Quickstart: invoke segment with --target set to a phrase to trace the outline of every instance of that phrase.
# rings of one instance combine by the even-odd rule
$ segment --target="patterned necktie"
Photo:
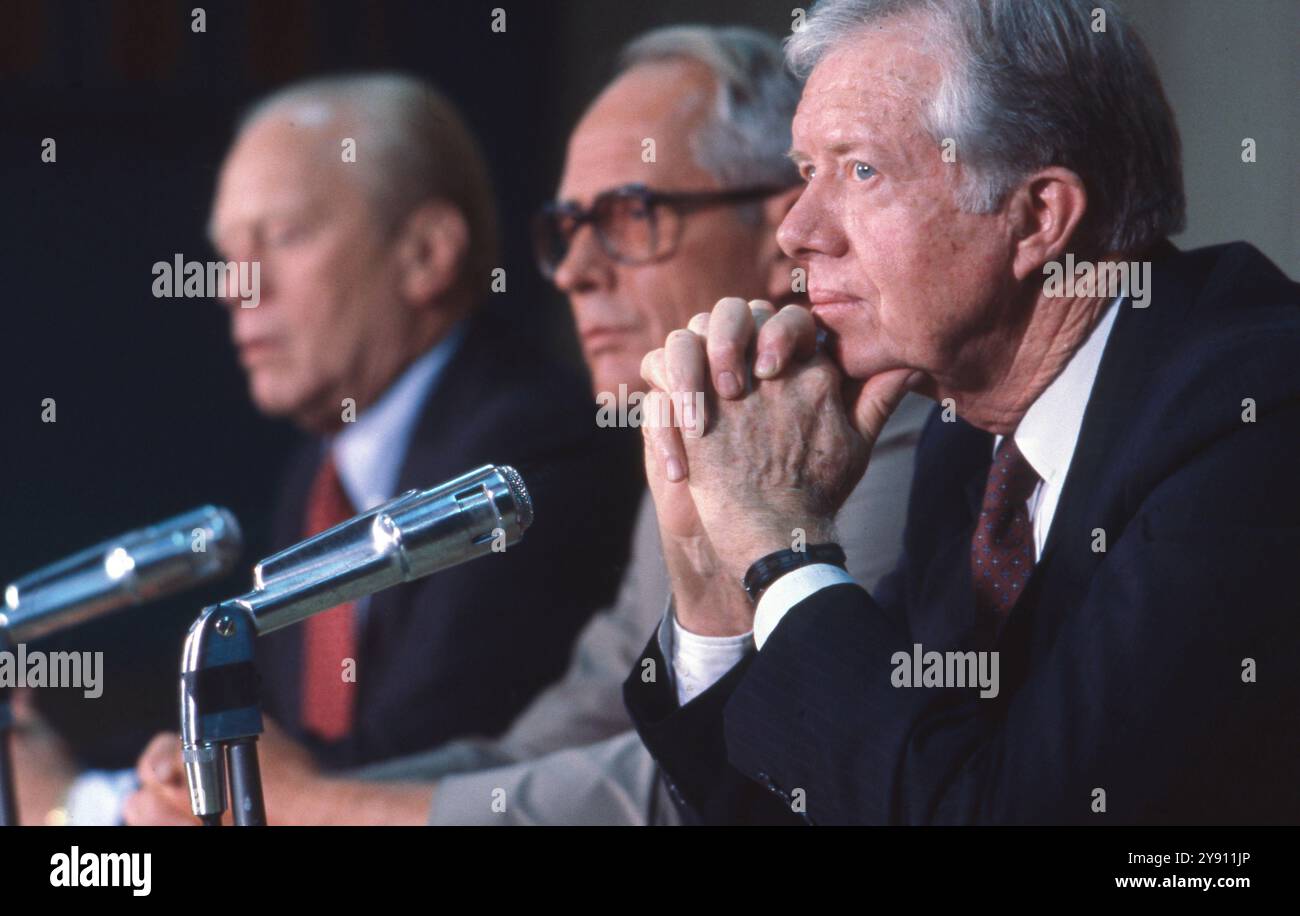
[[[1038,475],[1024,458],[1011,436],[1006,436],[1000,445],[989,472],[979,518],[971,544],[971,567],[977,607],[982,615],[991,615],[999,626],[1005,621],[1031,576],[1035,563],[1035,545],[1027,501],[1039,481]]]
[[[348,602],[310,617],[303,623],[301,717],[303,728],[328,741],[337,741],[351,731],[356,683],[343,681],[343,659],[356,659],[357,645],[355,628],[356,602]],[[332,456],[327,452],[314,479],[308,499],[305,536],[312,536],[353,517],[355,511],[343,488]]]

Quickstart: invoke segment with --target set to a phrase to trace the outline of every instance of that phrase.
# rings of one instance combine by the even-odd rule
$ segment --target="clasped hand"
[[[649,387],[643,422],[647,475],[655,502],[680,625],[703,636],[746,632],[753,617],[739,583],[749,565],[764,554],[791,547],[799,538],[810,544],[834,539],[834,517],[866,468],[871,449],[883,425],[920,374],[907,369],[890,370],[849,386],[834,362],[817,348],[817,328],[808,310],[790,305],[776,312],[769,302],[728,298],[692,319],[687,329],[671,332],[663,347],[646,355],[641,371]]]

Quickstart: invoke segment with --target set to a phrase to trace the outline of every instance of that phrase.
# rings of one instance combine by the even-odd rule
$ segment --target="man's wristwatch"
[[[765,555],[750,565],[741,583],[755,606],[765,591],[779,578],[792,570],[811,564],[830,564],[846,570],[846,554],[839,544],[832,543],[808,545],[805,550],[799,551],[788,548]]]

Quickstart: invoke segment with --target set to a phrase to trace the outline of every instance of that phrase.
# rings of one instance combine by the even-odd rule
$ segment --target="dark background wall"
[[[106,649],[106,691],[92,703],[73,691],[45,691],[46,710],[93,764],[129,763],[145,734],[175,724],[174,682],[180,638],[202,604],[247,587],[247,568],[266,551],[264,517],[292,431],[257,417],[247,398],[219,308],[205,301],[153,299],[151,265],[179,253],[201,261],[213,257],[202,235],[215,175],[237,112],[260,93],[307,75],[344,70],[391,67],[427,76],[459,103],[487,151],[501,202],[509,291],[490,303],[539,340],[573,354],[567,312],[532,269],[525,218],[552,190],[562,162],[565,134],[610,72],[619,45],[646,28],[683,21],[752,24],[780,36],[790,29],[789,0],[528,0],[393,0],[386,2],[107,0],[0,0],[0,342],[0,582],[104,537],[207,501],[235,509],[250,536],[244,572],[211,588],[64,636],[54,648]],[[1129,3],[1157,58],[1184,131],[1192,221],[1184,245],[1248,237],[1295,275],[1300,273],[1296,167],[1299,3],[1293,0],[1222,4],[1214,0],[1148,0]],[[1260,162],[1245,167],[1238,157],[1242,136],[1257,137]],[[491,10],[500,5],[508,14],[505,34],[490,32]],[[57,140],[57,164],[40,162],[41,141]],[[41,423],[41,401],[56,399],[57,423]],[[191,9],[206,11],[206,33],[191,32]]]

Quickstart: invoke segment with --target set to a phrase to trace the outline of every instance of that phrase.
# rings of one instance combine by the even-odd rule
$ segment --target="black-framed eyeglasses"
[[[683,192],[656,191],[642,184],[629,184],[600,193],[586,209],[571,201],[546,203],[535,217],[533,229],[535,252],[541,272],[550,280],[567,254],[573,238],[583,225],[590,224],[604,253],[614,261],[629,265],[647,264],[668,258],[675,252],[684,224],[683,216],[702,209],[753,202],[786,190],[787,186],[758,186],[717,191]]]

